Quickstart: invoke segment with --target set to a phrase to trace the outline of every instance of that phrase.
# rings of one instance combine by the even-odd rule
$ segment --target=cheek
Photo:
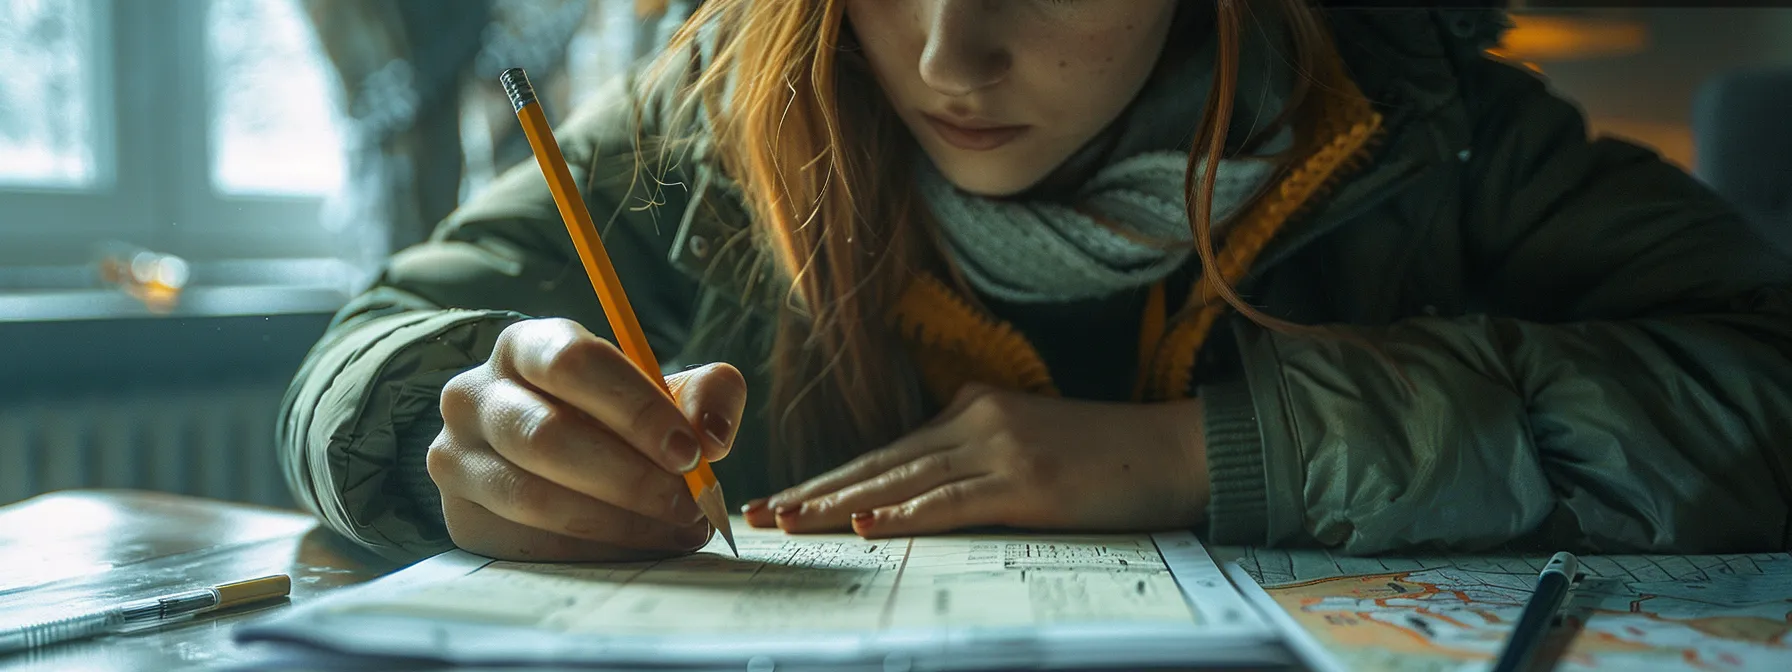
[[[1050,47],[1039,45],[1038,82],[1054,90],[1046,99],[1057,101],[1067,120],[1077,120],[1077,127],[1104,126],[1134,98],[1154,68],[1162,47],[1162,36],[1144,26],[1119,25],[1100,31],[1083,33],[1051,41]]]
[[[894,97],[903,87],[904,80],[912,75],[924,45],[924,36],[913,0],[849,0],[846,6],[846,18],[858,40],[861,51],[877,77]]]

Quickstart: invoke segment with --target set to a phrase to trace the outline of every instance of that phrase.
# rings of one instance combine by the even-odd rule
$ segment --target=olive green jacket
[[[1410,393],[1385,361],[1348,342],[1279,335],[1237,317],[1222,317],[1202,362],[1225,361],[1193,376],[1204,407],[1213,493],[1206,533],[1218,544],[1326,545],[1355,553],[1542,545],[1591,551],[1715,552],[1788,548],[1792,456],[1792,260],[1779,256],[1706,188],[1646,150],[1614,140],[1589,140],[1581,114],[1528,72],[1484,58],[1473,26],[1418,10],[1335,13],[1331,20],[1354,79],[1384,117],[1384,132],[1366,162],[1286,223],[1257,258],[1240,290],[1269,313],[1305,323],[1334,324],[1378,344],[1413,383]],[[435,491],[421,464],[440,423],[437,397],[447,379],[483,361],[503,327],[525,317],[567,316],[604,335],[606,323],[535,164],[518,166],[443,223],[428,242],[396,254],[375,286],[344,308],[291,385],[279,429],[283,463],[294,494],[333,529],[384,554],[409,558],[449,548]],[[738,202],[698,144],[658,193],[648,194],[635,180],[633,100],[621,84],[557,129],[565,154],[599,222],[615,212],[604,239],[650,339],[667,367],[729,361],[748,373],[749,390],[763,390],[773,292],[749,282],[763,265]],[[733,455],[715,466],[733,501],[767,494],[762,407],[751,405]],[[651,157],[659,120],[650,114],[641,130]]]

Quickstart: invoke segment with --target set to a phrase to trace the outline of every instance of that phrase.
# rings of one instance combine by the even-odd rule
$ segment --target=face
[[[847,17],[883,90],[923,150],[950,181],[967,192],[991,196],[1011,195],[1036,184],[1112,122],[1143,88],[1163,48],[1178,0],[847,0]]]

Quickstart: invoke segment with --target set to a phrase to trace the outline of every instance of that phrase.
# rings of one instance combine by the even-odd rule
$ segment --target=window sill
[[[193,287],[182,293],[178,305],[168,312],[154,312],[138,300],[116,289],[44,290],[28,292],[0,293],[0,322],[23,322],[170,317],[211,317],[313,313],[333,313],[344,305],[351,295],[335,287],[265,286]]]
[[[0,323],[80,320],[209,317],[334,313],[352,297],[351,288],[360,284],[358,269],[336,259],[279,259],[205,261],[192,263],[193,276],[200,280],[183,291],[176,306],[169,312],[156,312],[118,288],[95,285],[93,268],[78,266],[19,268],[0,268]]]

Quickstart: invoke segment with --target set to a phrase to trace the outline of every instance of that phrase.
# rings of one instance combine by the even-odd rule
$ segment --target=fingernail
[[[740,510],[743,515],[753,515],[764,510],[767,505],[767,500],[762,498],[751,500],[742,506]]]
[[[701,456],[699,443],[694,433],[687,429],[679,428],[667,436],[664,448],[666,454],[673,464],[685,465],[677,471],[681,473],[690,471],[696,467]]]
[[[800,503],[796,505],[786,505],[778,506],[774,512],[776,517],[781,519],[788,518],[794,518],[800,514],[803,504]]]
[[[732,423],[728,418],[716,413],[705,411],[700,418],[700,422],[706,435],[721,446],[728,446]]]
[[[857,529],[861,530],[870,528],[875,520],[875,514],[872,512],[861,511],[852,513],[851,516],[852,525]]]

